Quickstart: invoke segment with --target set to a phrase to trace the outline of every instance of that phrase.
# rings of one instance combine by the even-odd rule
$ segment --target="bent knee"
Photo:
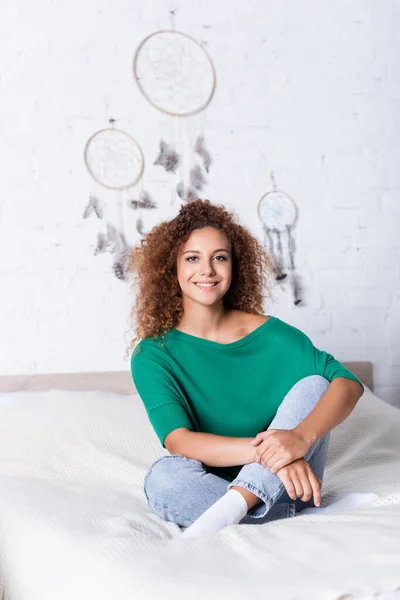
[[[311,375],[298,380],[289,391],[277,411],[281,413],[286,410],[301,407],[306,411],[305,415],[300,417],[303,419],[315,405],[316,405],[327,390],[330,383],[327,379],[319,375]]]
[[[318,375],[311,375],[303,378],[298,381],[292,388],[292,390],[297,389],[295,390],[302,389],[311,389],[317,391],[325,392],[328,387],[330,383],[327,379],[322,376]]]
[[[153,498],[158,498],[168,496],[168,493],[179,488],[185,480],[185,474],[188,468],[195,466],[194,463],[202,464],[194,459],[189,459],[180,455],[175,454],[160,457],[153,463],[146,473],[144,480],[144,491],[148,502]]]

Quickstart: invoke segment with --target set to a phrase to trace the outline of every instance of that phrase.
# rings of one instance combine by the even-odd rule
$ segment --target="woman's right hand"
[[[285,486],[287,493],[292,500],[299,498],[304,502],[309,501],[313,496],[315,506],[320,506],[321,498],[321,487],[322,480],[316,476],[307,462],[304,458],[299,458],[279,470],[276,474]]]

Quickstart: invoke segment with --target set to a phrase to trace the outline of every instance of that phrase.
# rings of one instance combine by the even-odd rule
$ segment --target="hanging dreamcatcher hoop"
[[[133,60],[133,75],[141,93],[148,102],[160,112],[160,131],[161,135],[159,152],[153,164],[163,166],[167,172],[174,174],[175,184],[171,190],[171,205],[178,198],[183,202],[189,202],[201,196],[208,179],[211,156],[204,142],[204,134],[205,110],[214,95],[216,84],[215,68],[205,47],[190,36],[175,29],[173,19],[175,12],[170,10],[171,28],[157,31],[144,38],[137,48]]]
[[[172,29],[157,31],[147,36],[139,45],[135,53],[133,61],[133,71],[134,77],[141,92],[148,102],[160,111],[172,116],[189,116],[202,112],[210,102],[215,90],[216,78],[214,66],[204,47],[187,34]]]
[[[294,297],[295,306],[301,302],[299,295],[297,281],[294,273],[295,267],[294,259],[295,247],[294,238],[292,233],[298,217],[298,209],[293,199],[287,194],[277,189],[273,173],[271,173],[271,178],[273,186],[273,190],[263,195],[259,201],[258,206],[258,215],[262,223],[264,231],[264,245],[268,249],[277,281],[283,280],[288,275],[285,272],[285,250],[289,257],[289,262],[288,267],[291,275],[290,279]]]
[[[99,218],[103,218],[104,206],[111,212],[116,211],[117,225],[113,226],[112,219],[107,222],[107,234],[99,232],[95,254],[108,250],[114,254],[113,270],[117,278],[125,280],[128,267],[127,261],[129,248],[123,228],[123,195],[141,180],[144,169],[144,160],[143,153],[139,145],[133,137],[124,131],[113,127],[114,119],[110,119],[112,127],[99,130],[89,137],[84,148],[84,159],[85,165],[94,182],[103,189],[103,192],[95,190],[89,195],[89,202],[85,209],[83,217],[88,218],[93,211]]]
[[[95,181],[103,187],[114,190],[123,190],[134,186],[142,176],[144,168],[144,159],[142,151],[139,145],[132,136],[121,130],[112,127],[102,129],[93,134],[86,143],[84,151],[84,158],[87,170]]]

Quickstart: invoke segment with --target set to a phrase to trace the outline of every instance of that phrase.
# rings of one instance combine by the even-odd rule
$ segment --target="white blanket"
[[[360,507],[329,514],[303,515],[259,525],[235,525],[220,531],[213,540],[182,540],[179,526],[162,520],[147,507],[143,491],[143,480],[146,470],[157,457],[169,453],[162,449],[150,425],[139,397],[95,392],[24,392],[0,395],[0,551],[5,600],[149,600],[155,598],[202,600],[256,598],[322,600],[372,597],[375,592],[387,593],[400,588],[400,410],[381,401],[368,388],[349,418],[332,432],[322,491],[322,507],[352,492],[376,492],[380,499]]]

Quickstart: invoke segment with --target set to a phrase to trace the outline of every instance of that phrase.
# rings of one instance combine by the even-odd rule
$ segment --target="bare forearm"
[[[360,385],[353,380],[345,378],[337,378],[331,382],[326,392],[313,410],[295,429],[304,435],[310,446],[347,418],[354,408],[363,391]],[[179,443],[174,447],[173,452],[189,458],[197,459],[209,466],[234,466],[248,464],[255,462],[255,454],[256,448],[250,444],[251,438],[237,438],[199,432],[188,431],[179,439]]]
[[[174,452],[188,458],[196,459],[209,466],[216,466],[220,467],[242,465],[254,462],[255,452],[255,448],[249,443],[252,438],[240,438],[221,436],[207,433],[187,431],[183,437],[179,440],[179,444],[174,448]]]
[[[336,378],[330,384],[326,392],[308,416],[294,429],[303,434],[305,438],[309,440],[310,446],[325,435],[349,416],[364,391],[356,381],[345,378]]]

